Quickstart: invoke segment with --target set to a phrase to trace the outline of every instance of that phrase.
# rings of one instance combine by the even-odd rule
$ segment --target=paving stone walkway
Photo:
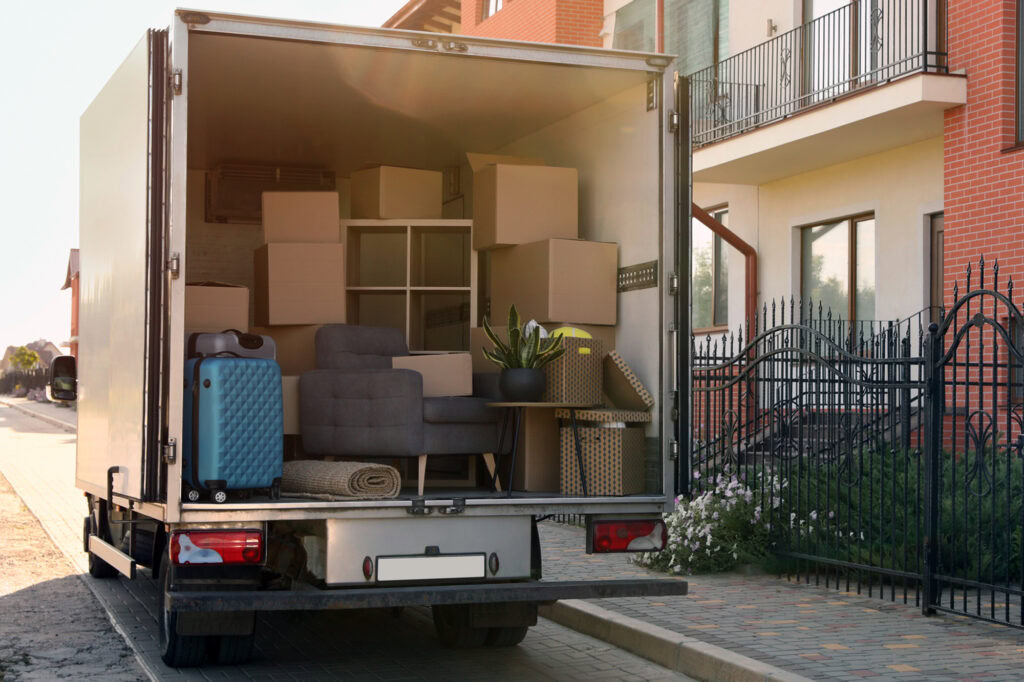
[[[912,680],[1019,680],[1024,678],[1024,631],[1005,626],[988,624],[961,616],[924,616],[909,594],[910,604],[894,603],[854,592],[819,585],[790,582],[771,576],[722,575],[690,576],[687,597],[608,599],[593,602],[604,608],[680,633],[813,679],[857,680],[866,678]],[[634,566],[625,555],[585,555],[582,529],[546,522],[542,527],[545,579],[618,578],[664,575]]]

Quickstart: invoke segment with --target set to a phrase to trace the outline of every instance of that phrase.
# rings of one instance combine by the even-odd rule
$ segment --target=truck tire
[[[109,579],[117,576],[120,573],[113,567],[90,551],[88,551],[89,539],[93,532],[92,518],[88,516],[84,520],[83,540],[88,556],[88,571],[91,576],[98,579]]]
[[[211,650],[210,659],[222,665],[234,665],[247,663],[251,659],[254,641],[254,633],[247,635],[224,635],[208,637]]]
[[[210,643],[207,636],[181,635],[177,633],[177,613],[166,609],[165,595],[169,593],[171,586],[169,556],[165,553],[162,558],[160,568],[161,588],[158,592],[159,640],[161,658],[165,664],[171,667],[192,667],[200,665],[205,661],[208,647]]]
[[[508,626],[506,627],[495,627],[489,628],[486,639],[486,645],[490,647],[509,647],[516,646],[522,642],[527,633],[529,626]]]
[[[463,605],[433,605],[432,610],[433,620],[438,638],[442,646],[446,648],[476,648],[484,646],[491,628],[475,628],[469,626],[469,617],[468,608]]]

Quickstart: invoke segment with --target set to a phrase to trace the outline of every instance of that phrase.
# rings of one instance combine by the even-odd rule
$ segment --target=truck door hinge
[[[172,93],[175,96],[181,95],[183,86],[182,73],[181,69],[175,69],[170,72],[168,79],[169,79],[169,86]]]
[[[680,123],[680,117],[679,112],[673,110],[669,112],[669,130],[671,133],[675,133],[679,131]]]
[[[659,81],[655,79],[651,79],[647,81],[646,88],[646,111],[652,111],[658,108],[658,85]]]
[[[679,448],[678,441],[674,440],[670,442],[670,460],[677,461],[679,457]]]
[[[175,252],[171,254],[171,255],[167,262],[166,268],[172,279],[178,279],[180,275],[180,254]]]
[[[163,460],[169,465],[174,463],[176,459],[176,447],[177,443],[175,438],[169,438],[167,442],[163,446]]]
[[[670,294],[674,296],[678,295],[679,289],[679,278],[678,274],[674,273],[670,276],[669,283]]]
[[[447,507],[442,507],[438,509],[440,514],[448,515],[452,515],[464,513],[466,507],[464,499],[460,498],[452,499],[452,505]]]

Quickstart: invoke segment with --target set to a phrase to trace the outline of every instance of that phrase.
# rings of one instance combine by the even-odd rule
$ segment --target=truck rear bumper
[[[176,611],[298,611],[387,608],[410,606],[511,602],[553,602],[557,600],[651,596],[675,596],[688,594],[688,582],[675,579],[627,579],[623,580],[496,583],[484,583],[465,585],[446,585],[356,588],[295,591],[246,591],[172,592],[165,597],[167,609]]]

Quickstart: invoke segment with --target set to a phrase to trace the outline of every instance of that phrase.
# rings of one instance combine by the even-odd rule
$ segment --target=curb
[[[69,433],[76,433],[78,428],[74,425],[61,420],[28,408],[20,404],[9,402],[0,398],[0,404],[1,404],[27,415],[45,422]]]
[[[669,669],[702,680],[728,682],[758,682],[779,680],[787,682],[810,682],[809,679],[714,645],[626,616],[616,613],[582,600],[564,600],[540,608],[540,615],[559,624],[631,652]]]

